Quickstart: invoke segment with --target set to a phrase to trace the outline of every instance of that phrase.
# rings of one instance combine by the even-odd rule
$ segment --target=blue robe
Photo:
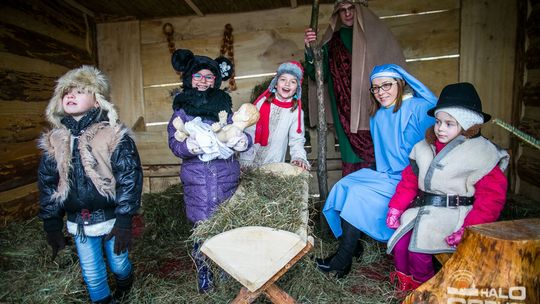
[[[370,120],[370,128],[374,146],[376,165],[376,171],[369,169],[362,169],[346,176],[337,182],[330,192],[323,209],[323,213],[334,235],[338,238],[342,233],[340,217],[371,237],[385,243],[395,231],[386,226],[386,216],[389,202],[401,178],[401,172],[409,163],[409,154],[416,143],[423,139],[426,129],[434,124],[434,118],[427,116],[427,111],[434,106],[433,100],[429,101],[420,97],[412,97],[404,100],[401,107],[397,112],[393,113],[394,107],[387,108],[381,107]]]

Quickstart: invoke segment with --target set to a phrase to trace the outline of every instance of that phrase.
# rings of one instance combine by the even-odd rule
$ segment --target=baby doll
[[[253,104],[247,103],[241,105],[239,109],[232,115],[232,124],[227,124],[227,112],[221,111],[218,113],[219,121],[212,124],[210,129],[215,132],[217,137],[221,142],[226,143],[233,138],[238,138],[243,133],[244,129],[255,124],[258,120],[260,115],[257,109]],[[184,123],[179,117],[176,117],[172,123],[176,130],[174,134],[177,141],[184,141],[189,136]]]

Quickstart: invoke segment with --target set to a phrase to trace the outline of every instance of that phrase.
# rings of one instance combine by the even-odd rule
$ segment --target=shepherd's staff
[[[320,198],[322,201],[326,200],[328,192],[326,158],[326,145],[327,127],[324,100],[323,72],[322,61],[323,57],[321,48],[316,41],[311,41],[309,47],[308,52],[310,52],[314,60],[315,75],[317,88],[316,90],[318,110],[318,126],[317,130],[318,144],[318,165],[317,172]],[[319,4],[319,0],[313,0],[310,27],[315,32],[317,32],[318,22]]]

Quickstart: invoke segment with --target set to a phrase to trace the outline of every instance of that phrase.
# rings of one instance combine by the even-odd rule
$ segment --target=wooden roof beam
[[[188,0],[184,0],[198,16],[203,17],[204,15],[200,9],[192,2],[194,1]]]

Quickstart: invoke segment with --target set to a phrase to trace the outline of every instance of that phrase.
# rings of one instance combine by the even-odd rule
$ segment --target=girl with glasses
[[[435,121],[425,113],[436,104],[436,97],[428,88],[398,65],[388,64],[374,67],[370,77],[371,90],[370,132],[373,140],[376,164],[375,168],[365,168],[350,174],[338,181],[331,190],[322,211],[330,227],[336,238],[341,238],[337,252],[328,257],[316,260],[321,271],[335,273],[338,278],[347,275],[351,269],[353,256],[361,255],[362,249],[358,241],[363,233],[381,242],[387,242],[394,230],[387,227],[385,220],[389,202],[401,177],[401,172],[408,164],[408,156],[413,146],[423,138],[426,129]]]
[[[180,178],[184,188],[184,199],[187,219],[194,225],[209,218],[217,207],[233,195],[239,183],[240,167],[236,152],[246,151],[251,145],[251,137],[243,132],[238,136],[231,138],[224,144],[220,142],[210,128],[213,123],[219,122],[220,113],[227,113],[227,123],[232,123],[232,101],[230,96],[220,88],[222,81],[229,79],[233,72],[232,62],[223,57],[219,57],[214,60],[208,57],[195,55],[189,50],[179,49],[172,54],[172,66],[177,71],[182,72],[183,90],[174,96],[173,108],[174,112],[168,126],[168,138],[169,146],[174,155],[182,159]],[[193,257],[197,268],[199,292],[206,293],[213,289],[213,276],[199,250],[199,244],[194,244]],[[177,121],[181,122],[189,132],[189,137],[180,139],[175,136],[178,130],[174,127]]]

